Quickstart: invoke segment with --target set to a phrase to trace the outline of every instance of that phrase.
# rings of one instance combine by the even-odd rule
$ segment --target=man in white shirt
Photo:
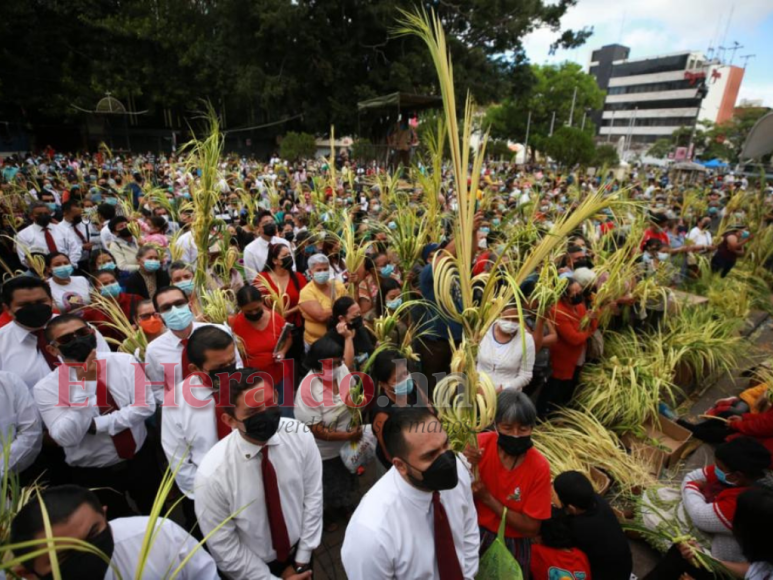
[[[56,227],[52,222],[51,210],[45,203],[36,202],[30,205],[30,217],[33,223],[25,228],[18,232],[15,240],[17,253],[22,264],[29,267],[26,256],[26,252],[47,254],[58,251],[67,255],[73,264],[77,264],[81,257],[81,244],[77,242],[70,233],[63,229]]]
[[[81,254],[78,266],[83,272],[87,271],[88,266],[88,262],[93,245],[90,240],[90,234],[88,226],[82,219],[82,208],[79,200],[75,199],[70,199],[62,204],[62,211],[63,219],[56,227],[61,229],[67,233],[72,239],[81,244]]]
[[[285,239],[276,235],[277,231],[277,224],[271,212],[267,210],[261,210],[256,217],[256,234],[258,234],[255,240],[246,246],[244,252],[244,259],[245,275],[247,280],[253,280],[263,269],[266,262],[270,245],[280,244],[285,245],[291,249],[290,243]],[[292,269],[295,270],[294,264]]]
[[[690,231],[687,237],[694,245],[703,248],[702,252],[710,250],[712,246],[712,235],[710,231],[711,223],[711,219],[708,215],[700,218],[697,225]]]
[[[204,326],[215,326],[230,334],[230,330],[224,326],[195,321],[189,305],[189,301],[183,290],[175,286],[159,288],[153,298],[154,308],[161,316],[168,330],[150,343],[146,349],[145,358],[146,366],[145,371],[152,383],[153,390],[157,403],[162,404],[167,396],[190,372],[185,347],[194,330]],[[237,350],[236,357],[238,367],[242,367],[242,361]]]
[[[119,576],[126,580],[134,578],[162,579],[182,568],[176,578],[183,580],[218,580],[219,576],[213,558],[203,549],[196,546],[197,542],[172,520],[159,518],[152,524],[149,517],[132,517],[107,520],[105,507],[101,505],[97,496],[86,488],[74,485],[64,485],[45,489],[39,494],[48,513],[53,536],[59,538],[72,538],[87,542],[110,559],[108,564],[99,555],[73,550],[68,551],[66,558],[57,555],[62,580],[112,580]],[[45,526],[38,498],[33,498],[16,514],[11,527],[11,543],[19,543],[45,539]],[[15,556],[28,559],[13,570],[21,577],[48,578],[52,574],[49,553],[31,558],[34,547],[14,551]],[[150,525],[156,525],[156,534],[141,571],[139,568],[146,531]],[[184,566],[183,561],[192,554]]]
[[[349,522],[342,547],[341,558],[348,577],[363,580],[434,578],[442,580],[463,578],[473,580],[478,570],[479,532],[469,473],[464,465],[449,448],[449,439],[439,422],[425,407],[409,407],[394,410],[383,433],[384,443],[393,466],[364,497]]]
[[[73,482],[93,488],[114,516],[133,515],[124,495],[128,493],[142,513],[149,514],[161,479],[152,445],[144,445],[147,435],[145,420],[154,414],[156,407],[147,379],[141,367],[131,355],[123,353],[97,353],[95,331],[76,315],[63,315],[52,320],[46,327],[47,348],[52,355],[61,356],[65,363],[35,385],[33,395],[50,437],[63,448]]]
[[[189,362],[189,372],[194,373],[175,385],[173,393],[174,399],[166,401],[162,411],[162,423],[161,432],[163,449],[170,466],[176,470],[175,479],[178,488],[187,496],[181,503],[186,520],[185,529],[193,530],[196,523],[193,501],[196,471],[207,453],[219,441],[231,433],[231,427],[222,420],[223,409],[219,401],[221,390],[218,381],[237,371],[237,352],[233,337],[221,327],[214,325],[202,325],[191,334],[185,351]],[[213,390],[213,384],[218,385],[217,391]]]
[[[46,350],[47,343],[44,332],[45,326],[52,317],[53,311],[53,303],[50,286],[40,279],[29,276],[19,276],[4,283],[2,289],[3,304],[13,321],[0,328],[0,370],[14,372],[31,389],[40,380],[54,370],[60,361]],[[109,346],[97,331],[97,350],[101,352],[110,352]]]
[[[109,227],[109,223],[112,218],[116,217],[116,206],[102,202],[97,207],[97,215],[99,222],[101,247],[106,250],[112,242],[116,240],[116,236],[111,233]]]
[[[41,450],[43,436],[41,419],[37,408],[29,392],[28,388],[18,376],[11,372],[0,371],[0,449],[8,445],[9,449],[8,469],[19,474],[32,465]],[[5,470],[4,460],[0,460],[0,480]]]
[[[241,379],[230,383],[230,405],[225,408],[224,418],[234,431],[211,449],[198,469],[195,482],[195,505],[197,518],[204,534],[211,532],[232,514],[238,514],[214,533],[207,543],[220,571],[232,580],[273,580],[278,579],[305,580],[311,577],[311,555],[320,543],[322,531],[322,462],[313,436],[307,428],[297,421],[280,417],[276,391],[254,375],[256,369],[243,369]]]
[[[192,232],[189,230],[180,235],[173,243],[174,245],[181,253],[179,260],[184,262],[187,264],[195,264],[198,256],[198,249],[194,241]]]

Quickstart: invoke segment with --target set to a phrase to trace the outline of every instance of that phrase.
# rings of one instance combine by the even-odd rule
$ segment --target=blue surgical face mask
[[[395,395],[407,395],[413,392],[414,388],[414,383],[412,378],[408,377],[407,379],[399,383],[394,386],[394,391]]]
[[[393,300],[385,302],[386,308],[393,311],[400,307],[402,304],[402,299],[403,298],[399,297]]]
[[[186,295],[190,295],[194,288],[194,283],[193,279],[186,279],[188,280],[183,280],[174,284],[174,285],[182,290]]]
[[[501,223],[501,222],[500,218],[495,218],[492,220],[492,224],[495,226],[499,226]]]
[[[52,268],[52,272],[55,277],[62,279],[66,279],[70,277],[74,270],[74,267],[70,264],[65,265]]]
[[[734,486],[737,485],[727,480],[727,474],[720,469],[716,464],[715,466],[715,474],[718,480],[723,483],[730,486]]]
[[[328,282],[330,278],[330,273],[329,269],[324,271],[316,272],[312,275],[314,281],[319,284],[324,284]]]
[[[180,307],[173,307],[168,311],[161,315],[167,328],[174,331],[181,331],[187,328],[193,320],[193,315],[188,305]]]
[[[490,228],[488,227],[481,227],[480,230],[480,232],[486,234],[490,233]]]
[[[118,297],[121,292],[121,287],[116,281],[114,283],[103,285],[100,290],[100,295],[107,297]]]
[[[114,197],[107,197],[105,200],[106,203],[110,205],[117,205],[118,203],[118,199]]]
[[[101,270],[108,270],[112,271],[116,269],[116,264],[113,262],[107,262],[102,264],[99,268]]]
[[[397,229],[397,225],[396,222],[392,221],[391,220],[388,224],[388,228],[391,230],[395,230]]]
[[[102,202],[102,197],[101,193],[92,193],[90,197],[91,201],[98,204]]]
[[[49,209],[50,211],[55,212],[57,209],[57,204],[54,202],[49,202],[45,204]]]
[[[387,265],[381,268],[380,271],[382,275],[382,276],[387,277],[391,275],[394,271],[394,266],[391,264],[387,264]]]
[[[149,272],[154,272],[160,269],[160,260],[148,259],[143,262],[145,270]]]

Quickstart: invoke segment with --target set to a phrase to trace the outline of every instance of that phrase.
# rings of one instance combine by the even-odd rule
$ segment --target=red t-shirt
[[[270,321],[263,330],[256,330],[240,311],[231,321],[231,327],[235,335],[239,337],[243,344],[246,356],[243,366],[255,368],[269,374],[274,382],[275,387],[282,379],[282,365],[274,361],[273,355],[274,349],[281,334],[285,321],[278,313],[271,311],[266,311],[263,316],[270,317]]]
[[[300,291],[304,288],[307,283],[305,277],[296,273],[295,276],[298,282],[297,290],[292,280],[288,280],[287,286],[284,292],[284,309],[287,310],[298,306]],[[260,272],[253,283],[260,289],[261,284],[269,285],[274,292],[279,293],[279,289],[268,272]],[[287,322],[291,323],[297,328],[301,327],[303,323],[303,319],[300,311],[297,311],[287,317]],[[264,294],[268,295],[267,291],[261,290]]]
[[[530,568],[532,580],[591,580],[590,565],[586,556],[581,550],[574,548],[566,550],[553,548],[538,544],[532,544]]]
[[[0,314],[0,328],[13,321],[13,319],[10,314],[7,310],[3,310]]]
[[[737,505],[737,500],[739,495],[748,489],[748,487],[728,486],[719,481],[715,474],[715,466],[711,465],[703,469],[704,475],[706,478],[706,484],[700,490],[707,502],[712,504],[713,510],[717,516],[727,528],[732,530],[732,525]],[[691,482],[686,485],[698,489],[698,485],[694,482]]]
[[[653,239],[657,239],[661,241],[664,248],[668,248],[670,244],[667,233],[663,230],[656,232],[649,227],[644,233],[642,241],[640,245],[640,250],[643,251],[645,245],[648,240]]]
[[[127,338],[124,334],[112,326],[115,322],[99,309],[90,306],[83,309],[82,314],[82,318],[95,326],[98,331],[106,338],[110,338],[122,342]],[[128,320],[133,323],[134,308],[143,300],[141,295],[122,293],[116,298],[116,301]],[[111,349],[117,349],[117,345],[110,343]]]
[[[509,512],[521,513],[537,520],[545,520],[551,518],[551,481],[549,464],[542,454],[533,448],[528,451],[522,464],[512,470],[505,469],[499,457],[496,431],[478,434],[478,445],[484,451],[478,466],[480,478],[494,497],[506,506]],[[475,500],[479,525],[494,533],[498,531],[501,515],[495,513],[486,506]],[[524,536],[508,526],[505,530],[506,537],[519,538]]]

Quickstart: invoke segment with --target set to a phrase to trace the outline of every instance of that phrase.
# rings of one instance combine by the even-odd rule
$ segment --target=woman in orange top
[[[563,407],[571,401],[577,385],[581,368],[585,361],[586,343],[596,330],[598,326],[597,314],[593,311],[587,311],[584,303],[583,292],[580,284],[570,277],[561,299],[553,309],[552,314],[558,339],[550,348],[552,374],[543,388],[537,403],[538,414],[542,419],[555,407]]]
[[[292,343],[290,335],[280,349],[276,350],[277,344],[286,321],[275,311],[270,310],[265,306],[263,297],[260,291],[252,286],[244,286],[237,293],[236,297],[240,312],[230,320],[230,325],[235,335],[239,337],[243,345],[245,354],[244,361],[245,367],[255,368],[270,375],[275,389],[279,389],[283,376],[283,367],[282,362]]]

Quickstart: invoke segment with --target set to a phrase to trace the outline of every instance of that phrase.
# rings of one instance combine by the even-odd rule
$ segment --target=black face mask
[[[593,266],[591,262],[591,261],[586,258],[580,258],[582,259],[575,260],[573,263],[573,267],[574,269],[583,268],[592,268]]]
[[[530,435],[519,437],[511,436],[500,433],[498,433],[498,446],[508,455],[514,457],[519,457],[533,447],[533,443]]]
[[[271,407],[244,420],[245,432],[247,436],[256,441],[266,442],[275,434],[278,429],[281,417],[281,413],[279,407]]]
[[[350,324],[351,328],[357,330],[363,327],[363,318],[362,316],[358,316],[352,320]]]
[[[42,328],[52,316],[52,307],[48,304],[43,304],[39,303],[26,305],[18,309],[14,314],[16,321],[20,324],[26,327],[35,329]]]
[[[252,322],[256,322],[260,320],[263,316],[264,312],[262,308],[257,311],[253,313],[244,313],[244,315],[245,319]]]
[[[99,556],[94,554],[72,550],[68,558],[59,564],[62,580],[103,579],[110,565]],[[87,540],[90,544],[104,553],[108,560],[112,557],[114,550],[114,541],[109,523],[102,532]],[[42,575],[36,574],[40,580],[53,580],[53,573]]]
[[[293,265],[293,261],[292,257],[288,255],[281,260],[281,266],[286,270],[291,270]]]
[[[117,234],[120,237],[127,239],[132,237],[132,233],[131,232],[128,228],[125,228],[117,232]]]
[[[294,239],[294,232],[288,232],[284,234],[284,238],[289,242],[292,242]]]
[[[78,337],[70,341],[69,343],[58,346],[60,352],[65,359],[80,362],[85,362],[89,355],[96,347],[96,334],[91,334],[84,337]]]
[[[458,483],[458,475],[456,463],[456,457],[452,450],[448,450],[436,458],[436,459],[427,469],[422,472],[423,479],[419,480],[408,472],[408,478],[413,485],[418,488],[427,491],[441,491],[455,488]]]
[[[583,300],[583,298],[582,294],[576,294],[576,295],[570,298],[570,303],[574,305],[578,305],[582,304]]]
[[[75,225],[80,224],[82,221],[82,216],[80,215],[74,216],[71,223]]]
[[[39,215],[34,218],[34,222],[41,227],[46,227],[50,224],[52,219],[51,215],[47,214],[43,215]]]
[[[233,374],[237,371],[237,366],[235,362],[230,365],[206,372],[209,377],[212,385],[213,390],[221,390],[221,382],[220,378],[222,375],[225,380],[227,376]]]
[[[262,226],[262,230],[264,235],[269,236],[273,236],[276,234],[277,228],[275,223],[269,223]]]

